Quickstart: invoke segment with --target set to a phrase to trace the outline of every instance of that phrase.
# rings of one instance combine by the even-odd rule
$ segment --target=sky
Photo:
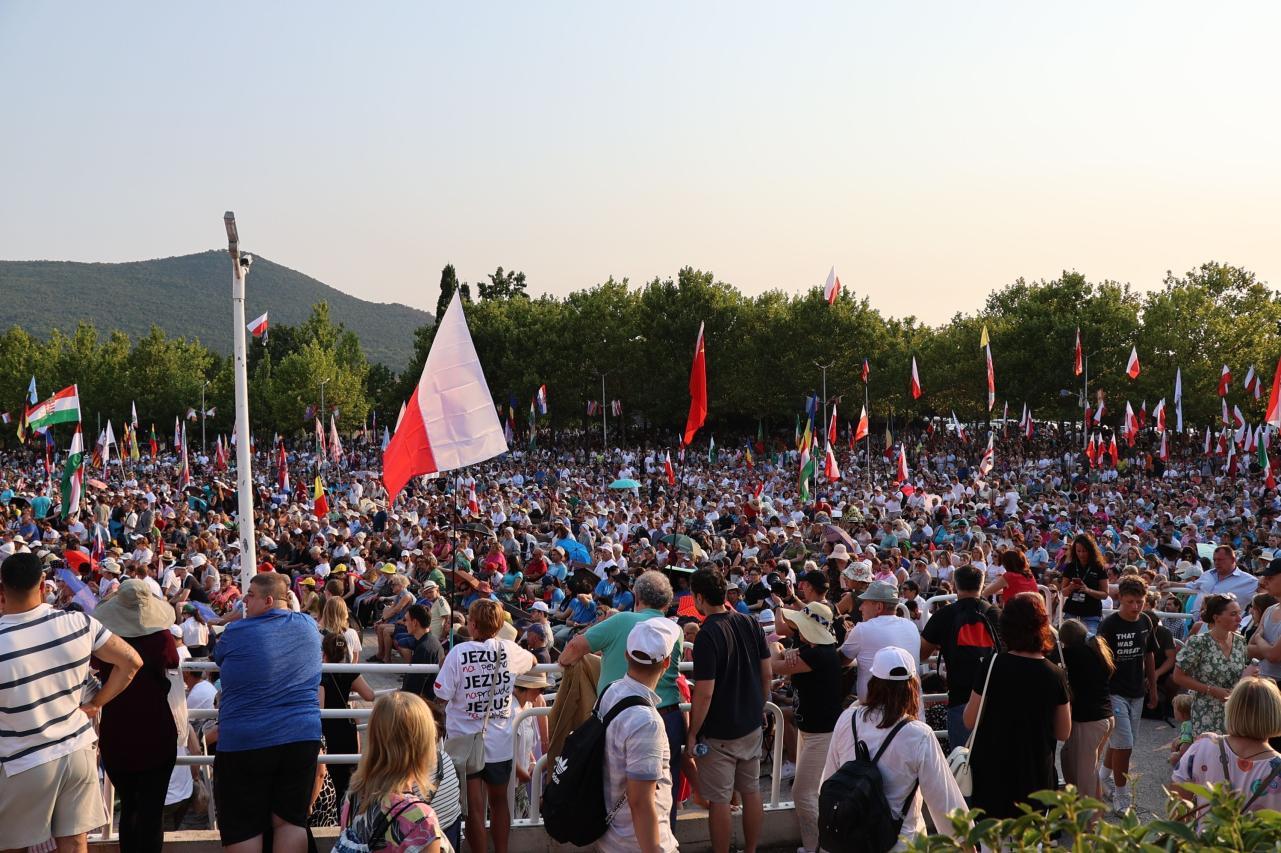
[[[0,144],[0,258],[123,262],[225,247],[222,213],[235,210],[243,246],[362,298],[434,309],[441,267],[453,262],[462,280],[477,281],[498,266],[525,271],[531,292],[564,295],[614,276],[640,283],[693,265],[751,294],[820,286],[833,264],[844,284],[885,313],[936,322],[980,310],[987,293],[1018,278],[1053,278],[1066,268],[1148,289],[1209,259],[1244,266],[1275,285],[1281,281],[1281,160],[1278,156],[1281,3],[1104,2],[510,3],[345,2],[91,3],[0,0],[0,79],[7,81]]]

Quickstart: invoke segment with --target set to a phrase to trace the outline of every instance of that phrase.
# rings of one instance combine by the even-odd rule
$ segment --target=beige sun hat
[[[135,638],[166,630],[175,623],[175,612],[170,604],[154,595],[142,579],[128,579],[121,584],[116,594],[96,608],[94,616],[107,630],[123,638]]]

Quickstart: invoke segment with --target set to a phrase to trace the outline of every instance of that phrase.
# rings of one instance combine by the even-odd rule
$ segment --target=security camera
[[[253,258],[252,255],[246,254],[242,254],[240,257],[240,263],[242,267],[248,270],[253,262]]]

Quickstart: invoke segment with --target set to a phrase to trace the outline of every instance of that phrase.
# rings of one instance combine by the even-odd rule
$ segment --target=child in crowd
[[[1192,702],[1192,695],[1185,692],[1175,696],[1172,701],[1174,718],[1178,726],[1178,736],[1167,745],[1170,752],[1169,761],[1172,766],[1176,766],[1194,740],[1191,718]]]

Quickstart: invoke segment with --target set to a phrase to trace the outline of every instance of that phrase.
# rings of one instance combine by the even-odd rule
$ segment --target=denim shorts
[[[1139,724],[1144,704],[1144,697],[1133,698],[1116,695],[1111,695],[1110,699],[1115,719],[1115,725],[1109,739],[1110,748],[1127,750],[1134,748]]]

